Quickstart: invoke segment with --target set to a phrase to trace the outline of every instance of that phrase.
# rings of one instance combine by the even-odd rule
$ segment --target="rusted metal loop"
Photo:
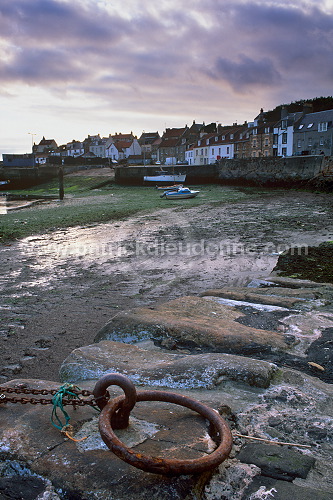
[[[137,395],[135,387],[131,380],[123,375],[116,373],[111,373],[102,377],[96,384],[93,391],[94,398],[100,409],[103,409],[106,405],[108,401],[108,393],[106,389],[111,385],[116,385],[122,388],[125,394],[122,398],[121,402],[112,417],[112,426],[116,429],[122,429],[127,427],[129,423],[129,416],[131,411],[136,403]]]
[[[222,417],[214,410],[193,399],[184,396],[169,392],[157,391],[141,391],[137,393],[137,402],[142,401],[159,401],[177,404],[188,408],[198,413],[209,421],[215,428],[219,436],[220,442],[218,446],[211,454],[195,459],[180,460],[176,459],[164,459],[145,455],[137,453],[120,441],[113,431],[112,424],[113,416],[123,404],[124,396],[120,396],[113,400],[109,401],[100,414],[99,425],[99,429],[103,440],[110,450],[124,461],[134,466],[147,472],[169,475],[191,474],[195,474],[215,468],[229,456],[232,445],[232,436],[228,425]]]

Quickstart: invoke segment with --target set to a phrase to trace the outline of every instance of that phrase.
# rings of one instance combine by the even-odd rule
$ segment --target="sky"
[[[140,136],[142,132],[158,131],[162,135],[165,129],[193,124],[217,122],[226,125],[253,120],[262,108],[268,111],[278,105],[302,99],[333,95],[333,0],[54,0],[0,0],[0,153],[31,153],[32,143],[43,139],[54,139],[58,145],[97,134],[133,133]]]

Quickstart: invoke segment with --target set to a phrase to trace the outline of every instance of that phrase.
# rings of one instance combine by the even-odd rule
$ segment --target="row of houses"
[[[116,162],[135,156],[140,156],[142,153],[142,148],[136,136],[135,137],[132,132],[128,134],[120,134],[110,135],[107,137],[102,137],[99,135],[90,135],[83,141],[74,140],[64,145],[58,147],[55,141],[43,138],[39,144],[33,144],[33,152],[36,163],[42,164],[48,162],[52,156],[68,157],[79,158],[77,157],[88,158],[104,158]],[[160,139],[158,132],[153,134],[155,140]],[[145,139],[142,137],[142,143],[145,144]]]
[[[286,108],[282,108],[280,119],[276,122],[270,122],[266,120],[266,116],[262,109],[253,122],[240,125],[235,124],[228,127],[217,127],[216,132],[202,135],[197,142],[187,149],[185,153],[185,159],[188,164],[195,165],[211,164],[221,159],[267,157],[273,156],[280,157],[285,157],[305,155],[318,155],[333,156],[333,110],[329,110],[312,113],[310,107],[304,106],[303,111],[289,114]]]
[[[131,133],[127,134],[117,133],[104,138],[99,135],[88,136],[83,142],[74,140],[64,145],[58,146],[55,140],[43,138],[40,143],[33,145],[33,154],[35,163],[42,164],[48,162],[52,163],[52,157],[103,158],[110,163],[125,162],[130,164],[169,163],[171,158],[174,162],[196,165],[214,164],[221,159],[267,157],[273,156],[284,157],[303,155],[318,155],[333,156],[333,109],[313,113],[310,105],[305,104],[302,111],[289,113],[286,107],[281,108],[280,118],[276,121],[269,120],[270,112],[266,113],[261,109],[259,115],[251,122],[240,125],[234,123],[231,127],[213,123],[206,125],[193,122],[191,126],[186,125],[182,128],[167,128],[161,138],[158,132],[143,132],[139,138]],[[11,155],[3,155],[5,165],[6,157]]]

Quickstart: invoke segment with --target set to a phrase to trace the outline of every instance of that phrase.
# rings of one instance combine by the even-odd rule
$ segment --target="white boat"
[[[186,174],[180,174],[170,173],[163,171],[159,172],[156,173],[158,174],[151,176],[144,176],[144,181],[146,182],[161,183],[184,183],[186,178]]]
[[[168,199],[185,199],[192,198],[196,197],[199,193],[201,191],[198,191],[192,190],[186,187],[182,187],[175,191],[165,191],[163,195],[162,194],[160,198],[165,197]]]

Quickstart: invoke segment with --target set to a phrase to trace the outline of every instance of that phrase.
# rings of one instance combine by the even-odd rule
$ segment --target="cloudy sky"
[[[139,136],[143,130],[163,132],[166,127],[179,127],[196,122],[242,123],[253,120],[262,106],[265,110],[273,109],[276,105],[296,100],[333,94],[333,0],[61,0],[0,0],[0,153],[12,152],[21,153],[31,151],[32,140],[38,143],[43,136],[55,139],[59,145],[74,139],[82,140],[88,135],[132,131]]]

